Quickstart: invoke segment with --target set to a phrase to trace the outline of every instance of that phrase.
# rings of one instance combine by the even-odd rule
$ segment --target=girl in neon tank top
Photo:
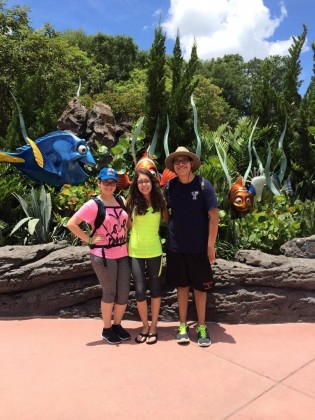
[[[141,333],[134,340],[138,343],[156,344],[158,338],[157,333],[157,326],[161,300],[160,278],[162,262],[162,250],[159,229],[161,218],[168,220],[168,214],[164,197],[160,190],[158,182],[154,174],[145,169],[140,169],[135,175],[127,201],[127,207],[131,223],[131,229],[128,246],[128,250],[131,263],[131,269],[135,285],[137,305],[138,311],[143,325]],[[151,323],[149,323],[146,291],[147,289],[146,270],[148,274],[148,283],[151,299],[151,310],[152,316]]]

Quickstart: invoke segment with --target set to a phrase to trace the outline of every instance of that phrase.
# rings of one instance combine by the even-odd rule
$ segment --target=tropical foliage
[[[19,221],[11,231],[10,236],[12,235],[22,228],[27,224],[27,228],[23,230],[24,244],[31,243],[46,243],[52,241],[55,230],[51,231],[50,227],[51,223],[52,207],[50,192],[47,194],[43,185],[38,192],[32,188],[30,194],[26,199],[15,193],[13,194],[19,202],[26,216],[26,217]]]
[[[179,144],[195,150],[196,141],[193,129],[193,117],[190,99],[192,93],[198,112],[198,126],[202,142],[202,166],[200,173],[214,184],[220,201],[221,215],[218,249],[220,255],[232,257],[236,249],[249,247],[275,253],[283,242],[293,237],[314,234],[315,156],[315,73],[303,97],[300,92],[301,76],[300,55],[307,36],[307,29],[304,25],[299,36],[294,38],[287,57],[273,56],[262,60],[256,58],[247,62],[239,55],[229,55],[204,62],[198,58],[198,45],[193,45],[189,60],[183,58],[179,32],[176,37],[172,55],[166,55],[165,38],[161,25],[156,28],[153,44],[149,51],[141,51],[130,37],[104,34],[88,35],[82,30],[56,31],[49,23],[39,31],[31,27],[27,8],[20,6],[6,7],[5,0],[0,0],[0,150],[12,151],[23,144],[17,110],[10,92],[15,94],[22,110],[29,137],[35,139],[56,128],[57,121],[69,100],[73,98],[78,86],[78,79],[82,79],[81,100],[89,109],[97,100],[110,104],[118,123],[127,122],[135,128],[140,117],[145,116],[144,131],[140,133],[136,145],[139,155],[150,143],[159,120],[159,139],[156,158],[160,171],[164,169],[163,137],[165,132],[167,115],[170,122],[169,146],[172,152]],[[66,185],[60,190],[49,187],[35,186],[9,165],[0,163],[0,244],[44,242],[56,237],[66,237],[66,230],[62,229],[68,217],[97,190],[94,176],[84,184],[76,187]],[[259,157],[265,163],[269,147],[272,151],[271,171],[276,170],[280,157],[277,145],[286,120],[287,126],[283,148],[287,159],[286,177],[291,181],[291,196],[282,190],[281,195],[270,202],[256,202],[254,210],[245,216],[233,218],[226,202],[228,185],[214,146],[216,140],[226,152],[227,164],[232,179],[245,172],[249,162],[248,141],[254,122],[258,121],[252,141]],[[131,137],[123,136],[111,150],[99,143],[93,152],[99,165],[92,174],[109,161],[118,171],[127,171],[132,178],[134,165],[130,153]],[[254,155],[252,167],[253,171],[259,167],[259,160]],[[315,43],[312,47],[315,55]]]

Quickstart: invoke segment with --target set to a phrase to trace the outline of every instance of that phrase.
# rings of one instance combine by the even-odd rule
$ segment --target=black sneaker
[[[131,335],[120,325],[122,324],[114,325],[113,323],[112,328],[113,331],[121,340],[125,341],[131,339]]]
[[[108,342],[110,344],[118,344],[122,342],[121,338],[114,332],[112,328],[107,328],[106,330],[104,327],[101,336],[101,338]]]

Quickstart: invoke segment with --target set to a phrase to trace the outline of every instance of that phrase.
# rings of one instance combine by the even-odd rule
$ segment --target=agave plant
[[[26,199],[15,193],[13,194],[17,199],[27,217],[24,218],[18,222],[11,232],[10,236],[27,223],[28,232],[32,239],[38,243],[46,243],[51,241],[54,232],[50,230],[52,210],[51,198],[50,193],[46,192],[44,187],[42,185],[38,196],[33,188],[31,190],[30,196]]]

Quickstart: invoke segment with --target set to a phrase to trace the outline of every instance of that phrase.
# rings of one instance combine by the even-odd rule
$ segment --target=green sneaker
[[[208,330],[206,325],[199,325],[196,329],[196,331],[198,335],[198,345],[202,347],[207,347],[211,345],[211,340],[209,335]]]
[[[185,343],[189,343],[190,342],[189,335],[189,326],[185,323],[181,323],[178,329],[178,333],[176,339],[179,344]]]

